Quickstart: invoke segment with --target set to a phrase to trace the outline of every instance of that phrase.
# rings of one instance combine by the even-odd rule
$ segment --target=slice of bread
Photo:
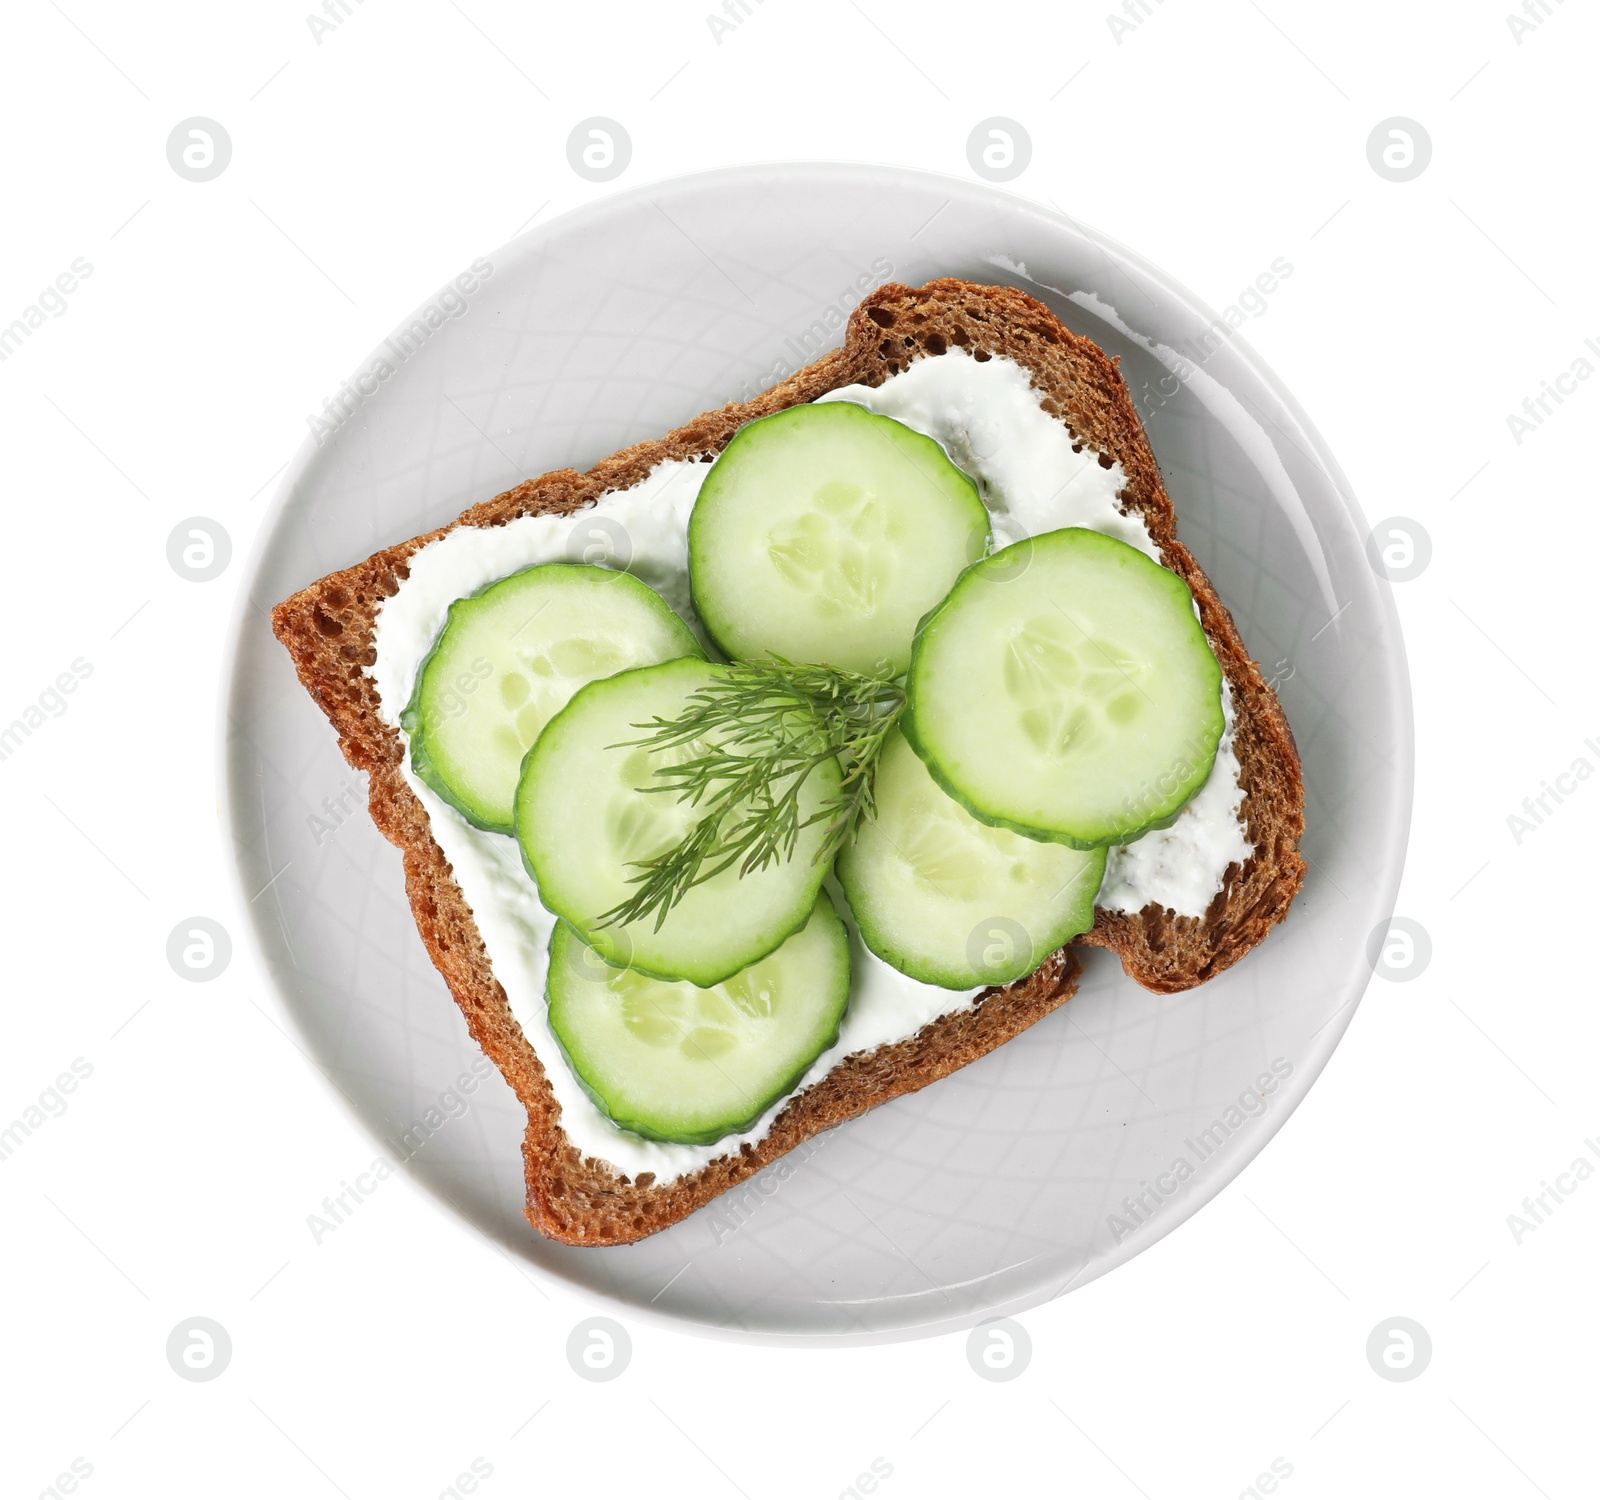
[[[620,451],[582,475],[570,469],[545,474],[464,512],[451,526],[398,544],[347,570],[329,575],[275,607],[272,622],[303,683],[337,730],[346,760],[370,777],[370,810],[379,828],[403,853],[408,893],[421,937],[461,1007],[475,1039],[508,1079],[529,1114],[524,1149],[530,1221],[551,1238],[578,1245],[621,1245],[662,1229],[749,1177],[818,1132],[947,1075],[1010,1039],[1073,995],[1081,969],[1070,949],[1055,953],[1032,975],[943,1016],[909,1039],[845,1058],[825,1079],[791,1098],[764,1139],[667,1184],[620,1175],[605,1162],[583,1156],[566,1136],[543,1065],[512,1015],[469,908],[430,829],[428,816],[401,774],[406,745],[380,714],[370,668],[377,611],[406,578],[410,555],[455,526],[496,526],[522,515],[575,512],[607,492],[636,485],[660,462],[716,455],[744,422],[854,382],[875,386],[916,359],[961,347],[978,360],[1007,356],[1028,370],[1047,410],[1129,477],[1121,503],[1143,517],[1166,565],[1185,578],[1232,691],[1251,858],[1232,868],[1204,918],[1179,917],[1153,904],[1134,916],[1099,910],[1093,930],[1077,941],[1113,949],[1129,975],[1149,989],[1174,993],[1204,981],[1236,962],[1282,918],[1302,881],[1303,788],[1295,745],[1275,695],[1246,650],[1229,613],[1176,535],[1174,508],[1114,360],[1066,327],[1041,303],[1014,289],[943,279],[916,289],[891,283],[870,294],[850,318],[844,345],[754,399],[704,414],[663,437]]]

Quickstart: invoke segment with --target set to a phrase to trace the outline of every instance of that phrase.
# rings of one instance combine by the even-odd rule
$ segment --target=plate
[[[345,405],[292,462],[253,558],[236,622],[224,730],[225,820],[237,854],[239,896],[271,980],[310,1053],[386,1154],[456,1214],[528,1265],[624,1315],[767,1342],[869,1342],[945,1331],[1019,1312],[1112,1270],[1172,1230],[1229,1182],[1281,1126],[1326,1063],[1369,979],[1368,938],[1392,911],[1411,813],[1412,727],[1404,650],[1389,590],[1366,560],[1367,524],[1308,419],[1242,341],[1192,296],[1122,247],[1065,217],[984,186],[882,167],[798,164],[728,169],[609,197],[516,239],[427,303],[347,383]],[[871,285],[948,275],[1022,287],[1121,360],[1192,548],[1280,693],[1304,758],[1310,876],[1286,923],[1234,970],[1182,996],[1153,996],[1126,979],[1111,954],[1089,951],[1078,996],[1016,1040],[938,1084],[831,1131],[673,1228],[630,1248],[576,1249],[544,1241],[522,1218],[521,1109],[499,1077],[474,1074],[482,1059],[411,923],[398,854],[365,817],[363,789],[267,628],[270,606],[320,576],[438,524],[530,475],[593,461],[763,386],[841,341],[842,319]]]

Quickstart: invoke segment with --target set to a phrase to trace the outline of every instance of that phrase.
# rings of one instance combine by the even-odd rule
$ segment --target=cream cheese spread
[[[855,401],[933,437],[976,483],[991,513],[997,546],[1068,525],[1093,527],[1160,557],[1140,517],[1122,514],[1116,500],[1127,479],[1118,465],[1107,466],[1042,407],[1024,368],[1004,358],[977,361],[963,350],[917,361],[878,387],[846,386],[820,399]],[[459,527],[411,556],[408,576],[377,614],[371,670],[383,718],[397,729],[421,664],[443,627],[450,603],[514,572],[545,561],[616,560],[657,591],[703,637],[688,585],[688,520],[709,464],[663,463],[632,489],[609,493],[577,515],[524,517],[494,528]],[[749,1132],[705,1146],[652,1142],[620,1129],[600,1112],[567,1064],[547,1024],[544,988],[553,917],[542,904],[514,840],[473,827],[414,775],[407,757],[402,774],[427,811],[435,837],[469,905],[513,1013],[544,1065],[574,1146],[630,1177],[652,1172],[658,1183],[673,1180],[764,1136],[788,1098],[778,1101]],[[1182,915],[1201,915],[1220,888],[1228,864],[1250,852],[1242,825],[1231,699],[1224,688],[1226,730],[1210,777],[1173,825],[1111,852],[1098,905],[1135,912],[1154,899]],[[953,991],[918,983],[867,950],[840,900],[852,934],[852,994],[837,1043],[816,1060],[796,1091],[822,1078],[845,1056],[912,1036],[928,1022],[970,1003],[981,990]]]

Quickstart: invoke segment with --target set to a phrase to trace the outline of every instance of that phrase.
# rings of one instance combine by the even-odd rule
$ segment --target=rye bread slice
[[[1113,949],[1129,975],[1150,990],[1176,993],[1236,963],[1282,918],[1302,881],[1303,788],[1295,745],[1280,707],[1209,582],[1176,536],[1174,508],[1114,360],[1064,326],[1043,304],[1013,289],[942,278],[916,290],[893,282],[874,291],[851,316],[844,345],[746,403],[706,413],[666,436],[619,451],[585,472],[555,470],[465,511],[452,525],[398,544],[313,584],[274,608],[273,625],[306,688],[331,721],[349,764],[369,775],[371,813],[381,832],[403,852],[408,894],[423,942],[465,1014],[471,1034],[509,1081],[529,1114],[524,1150],[530,1222],[552,1238],[581,1246],[631,1243],[676,1222],[819,1132],[899,1095],[919,1089],[993,1050],[1071,997],[1081,969],[1069,949],[1053,954],[1034,974],[930,1023],[914,1037],[846,1058],[826,1078],[791,1099],[765,1138],[659,1187],[648,1172],[634,1180],[579,1152],[566,1136],[544,1067],[509,1010],[466,901],[431,831],[427,814],[402,776],[405,743],[379,713],[371,667],[376,613],[407,576],[410,555],[456,526],[495,526],[524,515],[573,513],[612,490],[630,488],[664,460],[714,457],[743,423],[852,383],[876,385],[912,362],[960,346],[981,361],[1003,354],[1028,369],[1047,409],[1129,477],[1121,502],[1142,515],[1168,566],[1186,579],[1234,696],[1251,858],[1231,869],[1204,919],[1183,918],[1152,905],[1135,916],[1097,911],[1094,929],[1076,941]]]

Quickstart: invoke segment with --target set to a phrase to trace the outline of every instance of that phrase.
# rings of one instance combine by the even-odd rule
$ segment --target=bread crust
[[[1165,994],[1198,985],[1238,960],[1282,919],[1302,882],[1303,787],[1293,738],[1277,701],[1213,588],[1177,536],[1173,506],[1114,359],[1064,326],[1043,304],[1017,290],[941,278],[917,289],[890,282],[869,295],[849,319],[844,345],[751,400],[705,413],[663,437],[619,451],[585,472],[554,470],[469,509],[450,525],[392,546],[295,594],[274,608],[271,621],[303,684],[333,724],[348,763],[368,774],[370,813],[381,832],[402,851],[408,896],[424,944],[466,1017],[471,1034],[512,1085],[529,1116],[524,1147],[528,1219],[545,1235],[575,1245],[622,1245],[663,1229],[756,1173],[813,1135],[899,1095],[915,1091],[988,1053],[1070,998],[1081,970],[1070,948],[1051,955],[1034,974],[935,1020],[911,1038],[847,1057],[818,1083],[792,1097],[765,1137],[668,1184],[623,1175],[578,1151],[567,1136],[543,1065],[510,1011],[465,898],[402,771],[405,743],[381,715],[370,669],[377,612],[405,579],[412,554],[457,526],[498,526],[525,515],[574,513],[609,491],[632,487],[663,461],[712,458],[744,423],[851,383],[877,385],[918,358],[963,347],[977,359],[1008,356],[1028,370],[1046,408],[1129,476],[1122,505],[1141,514],[1167,565],[1187,581],[1234,697],[1245,816],[1254,853],[1230,871],[1204,919],[1180,917],[1153,905],[1134,915],[1097,911],[1094,929],[1076,941],[1112,949],[1131,978]]]

